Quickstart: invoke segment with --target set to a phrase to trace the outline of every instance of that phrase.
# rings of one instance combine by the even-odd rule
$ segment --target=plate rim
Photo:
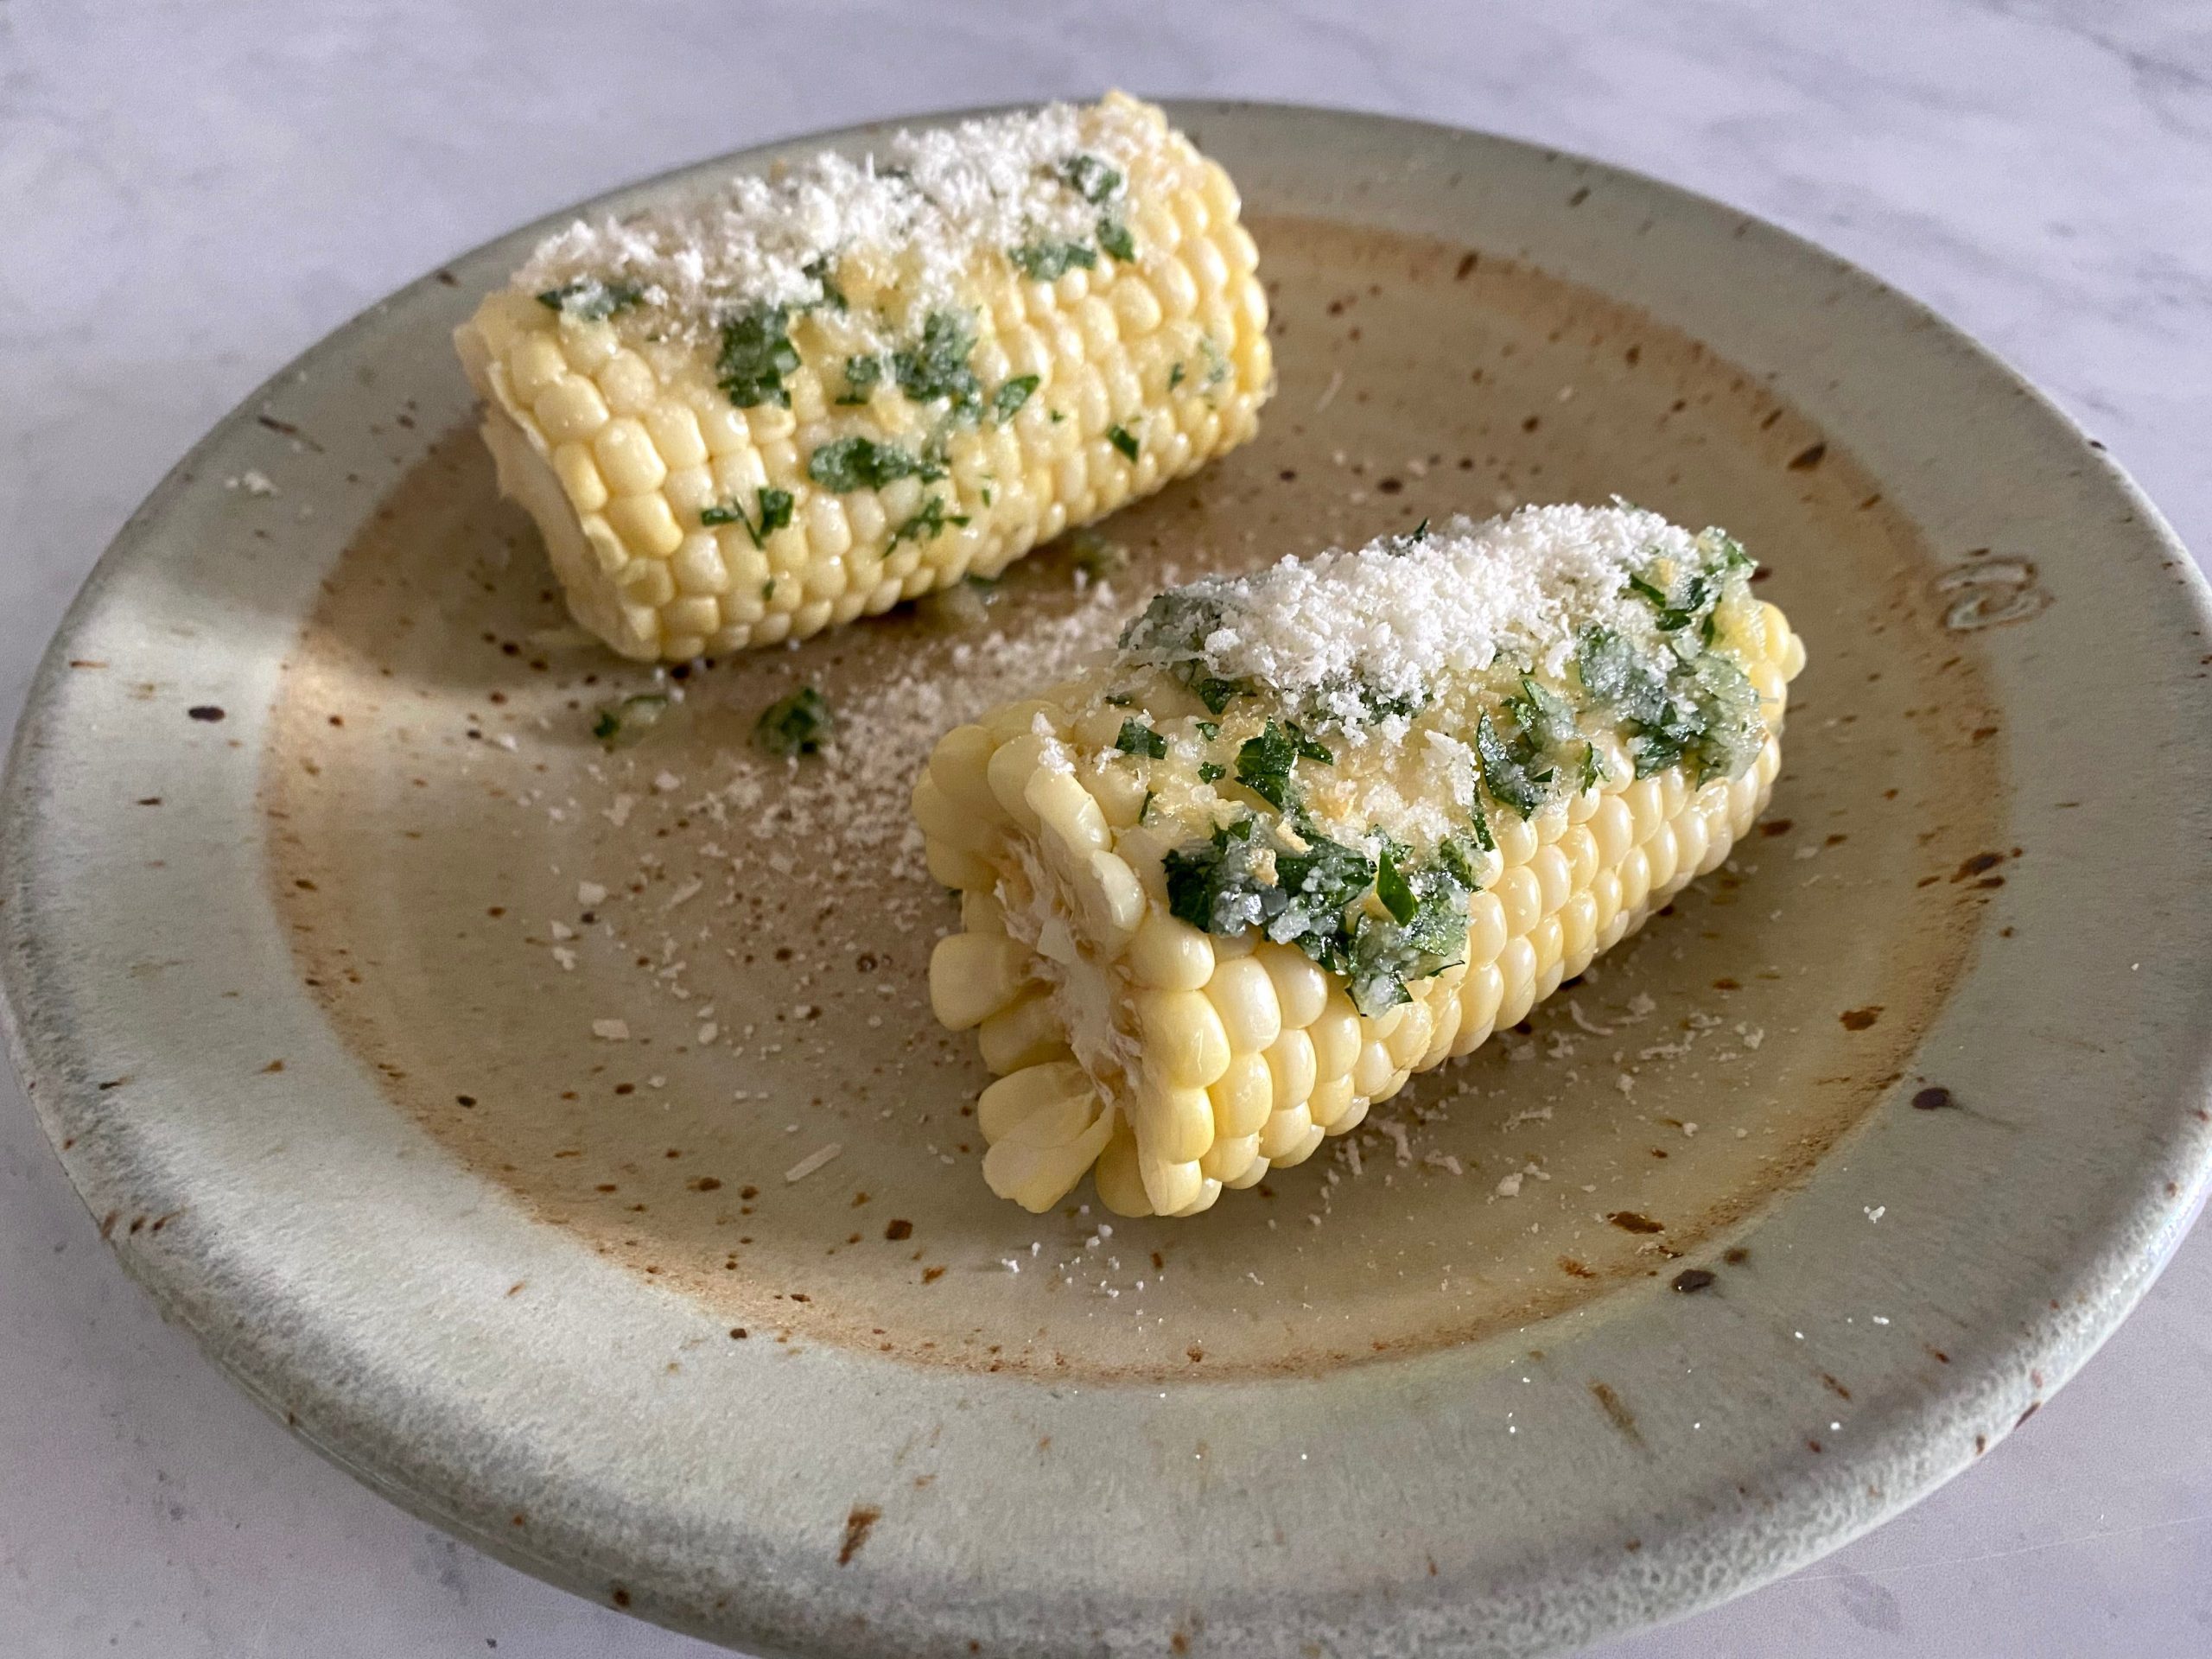
[[[42,944],[26,929],[28,880],[38,862],[45,720],[60,701],[72,645],[96,620],[111,588],[140,561],[160,559],[156,531],[177,499],[198,482],[205,463],[302,372],[353,345],[373,320],[417,298],[455,266],[582,213],[607,210],[714,170],[753,168],[796,147],[849,145],[903,126],[934,125],[1034,106],[1015,104],[895,117],[771,141],[652,175],[538,218],[453,257],[354,315],[269,377],[194,444],[130,516],[70,604],[35,674],[16,727],[0,803],[0,864],[6,866],[0,912],[0,1023],[14,1066],[70,1179],[90,1210],[94,1184],[126,1179],[130,1172],[99,1168],[93,1153],[62,1156],[61,1113],[86,1116],[99,1103],[91,1078],[71,1075],[65,1039],[45,1022],[35,977]],[[1183,128],[1223,118],[1321,118],[1396,139],[1494,146],[1620,184],[1681,207],[1751,224],[1883,304],[1901,308],[1952,350],[1966,352],[2071,440],[2101,486],[2133,509],[2151,541],[2178,562],[2183,599],[2197,625],[2212,632],[2212,592],[2178,537],[2121,466],[2061,407],[2000,357],[1910,294],[1803,237],[1732,205],[1633,170],[1548,146],[1446,124],[1334,106],[1249,99],[1161,99]],[[2012,1344],[2019,1371],[2040,1370],[2050,1392],[2085,1363],[2140,1299],[2164,1263],[2150,1245],[2117,1249],[2117,1224],[2065,1259],[2090,1298],[2091,1314],[2066,1337],[2021,1334]],[[1671,1586],[1646,1598],[1630,1621],[1611,1618],[1586,1625],[1574,1640],[1590,1639],[1711,1605],[1826,1554],[1915,1502],[1972,1460],[1938,1458],[1906,1491],[1736,1576]],[[520,1546],[478,1516],[455,1511],[403,1477],[295,1422],[289,1425],[318,1451],[393,1501],[536,1574],[582,1591],[575,1566]],[[173,1262],[124,1236],[108,1238],[127,1270],[226,1373],[281,1419],[283,1414],[175,1275]],[[2190,1177],[2178,1213],[2186,1217],[2212,1185],[2212,1130],[2183,1125],[2176,1144]],[[2212,1096],[2212,1030],[2175,1043],[2177,1068],[2196,1078],[2199,1103]],[[734,1640],[727,1626],[705,1627],[680,1608],[645,1603],[631,1610],[683,1629]],[[762,1650],[823,1650],[817,1634],[763,1630]],[[1967,1391],[1964,1378],[1917,1402],[1921,1414]],[[2186,1219],[2166,1228],[2166,1253],[2187,1230]]]

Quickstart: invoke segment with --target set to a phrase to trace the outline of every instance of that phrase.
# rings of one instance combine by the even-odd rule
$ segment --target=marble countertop
[[[614,183],[767,138],[921,108],[996,103],[1101,88],[1323,102],[1484,128],[1597,156],[1701,190],[1813,238],[1921,297],[2024,370],[2108,445],[2201,553],[2212,546],[2212,25],[2199,0],[1859,0],[1847,7],[1586,0],[1542,8],[1402,0],[1107,6],[959,0],[296,6],[241,1],[191,9],[0,5],[0,709],[12,722],[44,641],[111,535],[184,448],[270,372],[377,296],[494,232]],[[105,1652],[135,1659],[499,1655],[663,1659],[709,1649],[563,1595],[412,1521],[314,1456],[232,1389],[125,1280],[62,1176],[10,1077],[0,1084],[0,1644],[27,1659]],[[1795,1576],[1693,1620],[1606,1648],[1609,1658],[1936,1652],[1959,1659],[2212,1651],[2212,1236],[2200,1229],[2102,1356],[1986,1462],[1898,1520]]]

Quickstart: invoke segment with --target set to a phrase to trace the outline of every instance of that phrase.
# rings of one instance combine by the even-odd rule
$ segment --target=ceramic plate
[[[1966,1468],[2078,1367],[2142,1292],[2190,1217],[2209,1152],[2205,587],[2128,480],[2028,385],[1910,301],[1773,228],[1643,179],[1492,138],[1358,115],[1198,103],[1174,112],[1240,181],[1275,309],[1281,384],[1256,442],[1103,527],[1128,566],[1101,584],[1064,548],[1029,558],[984,602],[931,607],[697,671],[645,741],[609,752],[590,734],[596,708],[653,682],[568,627],[527,521],[499,500],[448,335],[543,226],[480,249],[341,328],[214,431],[133,519],[68,615],[22,725],[5,802],[5,989],[16,1056],[62,1160],[130,1272],[294,1432],[398,1503],[574,1591],[740,1647],[815,1656],[1535,1653],[1685,1611],[1804,1563]],[[1506,1038],[1418,1083],[1350,1141],[1190,1223],[1118,1222],[1077,1201],[1041,1219],[990,1198],[980,1179],[973,1042],[937,1030],[922,990],[928,947],[954,916],[904,827],[906,783],[937,733],[1097,644],[1160,582],[1516,503],[1614,495],[1740,534],[1810,646],[1770,817],[1726,868]],[[746,741],[756,712],[803,676],[823,684],[843,724],[837,753],[786,772]],[[616,211],[818,147],[881,142],[875,127],[749,152],[608,198]]]

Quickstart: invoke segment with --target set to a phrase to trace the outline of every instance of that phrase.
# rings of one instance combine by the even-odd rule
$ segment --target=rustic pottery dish
[[[1255,442],[1069,547],[1026,560],[995,589],[697,671],[634,746],[594,741],[598,708],[665,688],[566,626],[526,520],[498,499],[448,334],[543,227],[516,232],[416,283],[334,334],[225,422],[154,494],[95,572],[50,652],[20,731],[3,806],[5,999],[15,1057],[66,1167],[130,1272],[294,1432],[401,1504],[574,1591],[743,1649],[804,1655],[1541,1653],[1682,1612],[1809,1560],[1967,1467],[2080,1365],[2141,1294],[2191,1217],[2209,1155],[2205,589],[2181,547],[2099,448],[1972,342],[1859,271],[1716,204],[1592,163],[1449,129],[1282,106],[1183,104],[1172,111],[1238,180],[1274,302],[1281,386]],[[904,843],[906,784],[935,732],[1101,639],[1161,581],[1510,503],[1618,494],[1744,539],[1810,646],[1770,819],[1732,862],[1518,1033],[1419,1083],[1352,1141],[1192,1224],[1022,1213],[985,1192],[971,1119],[980,1063],[929,1017],[922,969],[952,909]],[[747,745],[753,715],[804,677],[840,711],[841,750],[788,772]],[[616,194],[613,210],[889,126],[750,151]]]

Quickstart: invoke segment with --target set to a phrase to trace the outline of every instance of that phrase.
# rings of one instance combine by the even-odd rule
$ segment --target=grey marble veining
[[[43,640],[108,537],[202,429],[293,354],[374,297],[496,231],[613,183],[761,139],[895,112],[1096,90],[1262,97],[1351,105],[1496,130],[1657,173],[1795,228],[1910,290],[2020,365],[2111,447],[2199,550],[2212,547],[2212,13],[2198,0],[1863,0],[1847,7],[1602,0],[1512,8],[1424,0],[1189,5],[879,3],[90,6],[0,2],[0,706],[12,720]],[[9,1079],[0,1101],[0,1646],[27,1656],[643,1656],[707,1651],[536,1584],[405,1518],[289,1440],[161,1323],[103,1249]],[[2104,1355],[1982,1465],[1889,1526],[1790,1579],[1684,1624],[1612,1645],[1613,1659],[1782,1654],[2163,1655],[2212,1651],[2212,1242],[2200,1231]]]

